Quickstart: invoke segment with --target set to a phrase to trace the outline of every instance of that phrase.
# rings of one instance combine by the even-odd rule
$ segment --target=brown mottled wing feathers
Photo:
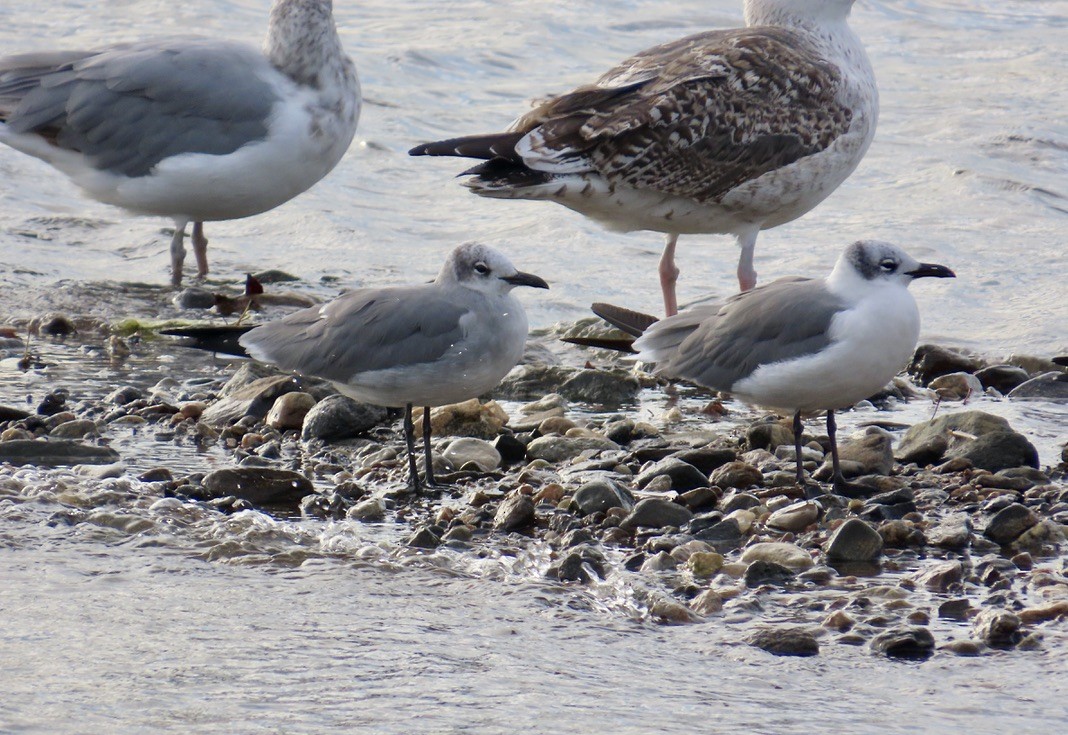
[[[821,59],[814,49],[793,31],[772,26],[700,33],[638,54],[604,75],[598,84],[549,100],[518,121],[514,129],[530,131],[533,152],[547,160],[563,163],[580,159],[611,182],[714,202],[739,185],[827,147],[850,126],[851,111],[835,99],[842,75],[836,66]]]

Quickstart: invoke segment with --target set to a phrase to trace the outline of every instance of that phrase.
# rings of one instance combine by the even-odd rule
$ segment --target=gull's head
[[[839,259],[828,280],[843,284],[848,282],[870,286],[895,284],[906,287],[916,278],[927,277],[955,277],[955,273],[944,265],[919,262],[899,247],[887,242],[874,240],[857,241],[847,247]]]
[[[532,274],[518,271],[508,258],[498,251],[487,246],[475,243],[467,243],[457,247],[450,254],[437,278],[437,283],[455,283],[467,288],[490,295],[506,294],[517,286],[528,286],[538,288],[548,288],[548,284],[541,278]]]
[[[745,23],[750,26],[761,25],[787,25],[797,21],[814,21],[819,22],[845,19],[849,14],[855,0],[745,0]]]

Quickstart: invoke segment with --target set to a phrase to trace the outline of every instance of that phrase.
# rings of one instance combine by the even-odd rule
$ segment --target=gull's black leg
[[[827,410],[827,429],[831,447],[833,476],[832,480],[834,492],[845,497],[857,498],[864,497],[868,489],[861,485],[848,482],[844,477],[841,470],[837,439],[837,428],[833,410]]]
[[[428,487],[435,487],[437,484],[434,475],[433,462],[431,444],[431,411],[430,407],[424,407],[423,420],[423,438],[425,466],[425,482]]]
[[[805,481],[802,459],[802,430],[801,411],[799,410],[794,413],[793,423],[796,469],[796,477],[798,486],[804,487]]]
[[[405,407],[404,421],[403,423],[406,443],[407,445],[409,469],[409,487],[416,493],[420,493],[420,483],[416,463],[414,430],[413,417],[413,407],[411,403],[407,403]]]

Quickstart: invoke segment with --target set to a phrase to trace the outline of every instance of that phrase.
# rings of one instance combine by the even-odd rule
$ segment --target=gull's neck
[[[802,2],[798,0],[746,0],[744,10],[746,26],[770,25],[779,26],[808,28],[836,25],[845,25],[854,0],[830,0]]]
[[[276,0],[271,10],[268,32],[264,44],[264,53],[273,66],[299,84],[319,89],[334,83],[351,62],[344,54],[332,15],[332,0]]]

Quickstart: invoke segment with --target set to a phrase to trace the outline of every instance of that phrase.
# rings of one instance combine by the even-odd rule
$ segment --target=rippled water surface
[[[1067,727],[1062,638],[1052,636],[1044,650],[968,659],[941,655],[922,665],[891,663],[849,646],[827,646],[816,660],[777,659],[739,643],[739,632],[723,622],[664,628],[643,621],[636,592],[618,579],[581,592],[536,580],[544,563],[536,548],[422,556],[402,550],[399,525],[278,521],[254,512],[228,516],[162,502],[131,479],[93,480],[64,470],[20,476],[20,491],[0,485],[0,732],[331,732],[432,733],[557,732],[946,733],[1060,732]],[[740,0],[334,1],[345,43],[358,64],[367,101],[356,143],[332,175],[303,197],[261,217],[209,226],[214,278],[234,283],[243,272],[279,267],[302,277],[296,288],[325,299],[341,286],[415,281],[431,277],[451,245],[473,238],[501,246],[521,268],[545,276],[554,288],[525,298],[534,327],[583,316],[590,301],[606,298],[657,311],[658,234],[615,235],[549,204],[479,200],[451,180],[462,163],[406,157],[408,147],[428,138],[502,128],[534,97],[589,80],[626,54],[679,35],[741,22]],[[885,238],[956,269],[958,280],[915,284],[928,339],[991,354],[1068,352],[1068,93],[1068,8],[1054,0],[861,1],[853,15],[879,78],[883,112],[874,145],[855,175],[811,215],[761,236],[756,258],[762,279],[827,271],[843,244],[861,237]],[[166,291],[168,222],[132,217],[87,200],[46,165],[0,147],[0,322],[55,309],[109,320],[174,314]],[[260,40],[269,2],[6,0],[0,7],[0,54],[189,32]],[[173,350],[115,367],[89,349],[45,346],[60,367],[24,374],[0,359],[0,404],[13,405],[63,382],[86,381],[98,395],[119,384],[153,385],[161,376],[226,376],[231,368]],[[697,236],[681,240],[682,299],[732,292],[736,251],[729,237]],[[1031,436],[1048,464],[1065,440],[1063,408],[986,403]],[[204,471],[230,458],[161,444],[149,453],[123,452],[128,465]],[[111,437],[116,446],[147,450],[156,445],[131,434]]]

